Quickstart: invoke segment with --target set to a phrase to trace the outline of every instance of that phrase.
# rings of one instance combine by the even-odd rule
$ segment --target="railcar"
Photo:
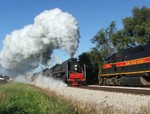
[[[125,49],[118,52],[110,56],[111,57],[106,58],[106,62],[101,69],[98,76],[98,80],[100,85],[128,85],[139,86],[143,86],[150,85],[150,42],[145,45],[142,45],[132,48]]]
[[[61,64],[57,64],[51,68],[50,69],[46,69],[43,71],[43,75],[46,76],[50,76],[55,78],[56,79],[62,80],[70,86],[73,86],[82,85],[86,83],[86,70],[85,68],[87,67],[82,68],[78,62],[76,58],[71,58]]]

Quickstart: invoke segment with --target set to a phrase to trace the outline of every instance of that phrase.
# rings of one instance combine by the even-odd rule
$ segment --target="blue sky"
[[[135,6],[140,7],[145,6],[150,8],[150,1],[148,0],[1,0],[0,3],[0,51],[2,48],[2,42],[5,37],[6,34],[10,34],[12,30],[19,29],[25,26],[25,25],[32,24],[34,20],[34,17],[45,10],[49,10],[57,7],[61,9],[62,11],[67,12],[71,14],[77,19],[80,30],[80,34],[81,36],[80,40],[79,47],[76,54],[77,56],[81,54],[83,52],[89,51],[94,45],[91,44],[91,38],[102,28],[106,28],[112,21],[116,21],[117,26],[118,30],[122,28],[122,19],[128,16],[131,16],[132,12],[131,11]],[[53,53],[59,56],[60,56],[64,59],[66,59],[70,57],[66,54],[61,52],[62,51],[57,51]]]

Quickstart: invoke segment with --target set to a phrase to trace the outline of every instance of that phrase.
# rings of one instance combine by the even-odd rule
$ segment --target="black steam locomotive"
[[[114,54],[107,58],[106,57],[106,62],[103,66],[103,67],[99,73],[98,79],[100,85],[133,85],[137,86],[146,85],[150,85],[150,42],[145,45],[141,45],[133,48],[130,48],[122,50],[117,53]]]
[[[42,72],[44,76],[50,76],[55,78],[56,79],[62,80],[70,86],[73,86],[85,84],[86,80],[86,74],[85,67],[83,68],[81,67],[76,58],[71,58],[61,64],[57,64],[54,66],[52,68],[43,70],[43,72]]]

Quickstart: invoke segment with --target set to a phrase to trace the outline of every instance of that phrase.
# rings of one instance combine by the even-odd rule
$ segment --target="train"
[[[67,85],[71,86],[75,86],[82,85],[86,84],[86,68],[85,64],[83,69],[83,66],[82,68],[78,61],[77,58],[71,58],[67,60],[60,64],[57,64],[50,68],[44,69],[42,72],[42,74],[43,76],[52,77],[56,79],[64,81]]]
[[[105,59],[105,63],[100,70],[98,76],[98,84],[101,85],[120,85],[143,86],[149,86],[150,84],[150,42],[147,43],[147,44],[125,49],[118,51],[118,52],[111,55]]]
[[[0,83],[5,82],[9,82],[9,80],[10,80],[8,76],[3,76],[5,75],[0,74]]]

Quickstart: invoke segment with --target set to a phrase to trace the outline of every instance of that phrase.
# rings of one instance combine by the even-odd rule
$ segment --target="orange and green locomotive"
[[[106,62],[101,69],[101,70],[98,77],[99,83],[101,85],[133,85],[137,86],[146,85],[150,85],[150,42],[145,45],[142,45],[135,47],[122,50],[112,55],[106,59]]]

